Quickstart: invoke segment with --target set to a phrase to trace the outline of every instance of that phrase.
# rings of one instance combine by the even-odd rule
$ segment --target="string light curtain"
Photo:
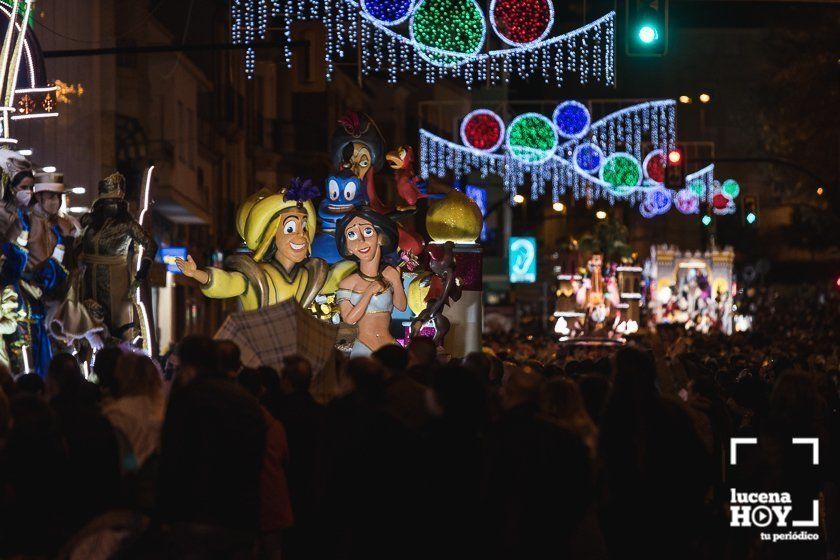
[[[615,13],[611,12],[580,28],[562,34],[553,34],[554,12],[551,0],[492,0],[488,16],[475,0],[233,0],[231,4],[232,42],[246,46],[245,69],[249,77],[253,75],[255,62],[253,43],[266,37],[269,18],[280,17],[285,38],[284,51],[287,66],[291,65],[291,27],[296,21],[321,20],[326,28],[325,60],[327,80],[331,77],[338,59],[360,56],[362,74],[384,73],[392,84],[400,75],[422,76],[429,84],[446,77],[463,80],[469,88],[474,84],[506,82],[514,75],[524,78],[539,77],[560,87],[568,77],[582,84],[596,83],[608,86],[614,85]]]

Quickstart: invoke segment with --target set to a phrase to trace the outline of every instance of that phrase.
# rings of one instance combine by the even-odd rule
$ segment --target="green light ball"
[[[641,183],[642,173],[638,160],[629,154],[617,153],[608,157],[601,170],[601,179],[613,186],[615,191],[620,194],[628,187],[633,187],[637,186]]]
[[[698,196],[702,196],[706,189],[705,184],[700,180],[695,180],[689,183],[688,187],[694,194]]]
[[[547,160],[555,152],[558,142],[556,130],[549,119],[536,113],[528,113],[515,118],[508,128],[508,149],[512,156],[521,161],[528,163],[539,163]]]
[[[722,184],[721,188],[722,192],[731,198],[735,198],[739,195],[740,191],[740,186],[735,180],[729,179]]]

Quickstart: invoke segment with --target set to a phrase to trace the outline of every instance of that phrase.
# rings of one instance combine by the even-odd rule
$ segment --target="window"
[[[195,162],[196,143],[195,122],[195,112],[191,109],[187,109],[188,119],[187,145],[186,149],[188,157],[188,163],[190,168],[194,168]]]
[[[185,136],[186,130],[184,108],[182,101],[178,101],[177,108],[177,120],[176,141],[178,158],[181,162],[185,162]]]

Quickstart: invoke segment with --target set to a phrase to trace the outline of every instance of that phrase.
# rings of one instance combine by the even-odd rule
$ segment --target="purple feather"
[[[291,180],[290,185],[286,190],[284,197],[285,200],[289,201],[293,200],[302,203],[314,199],[320,195],[320,189],[313,183],[311,179],[303,179],[299,177],[296,177]]]

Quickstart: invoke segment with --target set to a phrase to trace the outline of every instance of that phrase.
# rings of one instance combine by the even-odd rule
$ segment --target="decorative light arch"
[[[402,73],[422,76],[429,84],[446,77],[462,79],[469,86],[478,83],[507,81],[512,74],[525,78],[538,76],[561,87],[566,76],[576,76],[581,83],[594,82],[609,86],[614,84],[615,12],[611,12],[580,28],[553,36],[549,35],[554,23],[552,5],[546,31],[533,40],[523,43],[512,41],[501,32],[492,11],[497,3],[493,1],[489,19],[474,0],[410,0],[378,0],[375,8],[372,0],[263,0],[233,0],[231,4],[232,42],[246,45],[245,66],[247,76],[253,76],[256,59],[252,44],[266,37],[270,17],[282,16],[286,65],[291,65],[291,26],[296,21],[321,20],[326,28],[325,60],[327,80],[332,76],[336,62],[352,49],[357,49],[363,75],[382,71],[393,84]],[[473,35],[466,36],[469,48],[457,50],[428,42],[433,33],[418,33],[418,20],[429,22],[431,16],[425,13],[427,6],[434,3],[460,10],[460,15],[469,19]],[[493,50],[488,40],[487,19],[493,34],[504,47]],[[437,38],[449,44],[451,37]],[[381,6],[388,3],[393,10],[389,11]],[[384,19],[386,13],[395,19]]]

